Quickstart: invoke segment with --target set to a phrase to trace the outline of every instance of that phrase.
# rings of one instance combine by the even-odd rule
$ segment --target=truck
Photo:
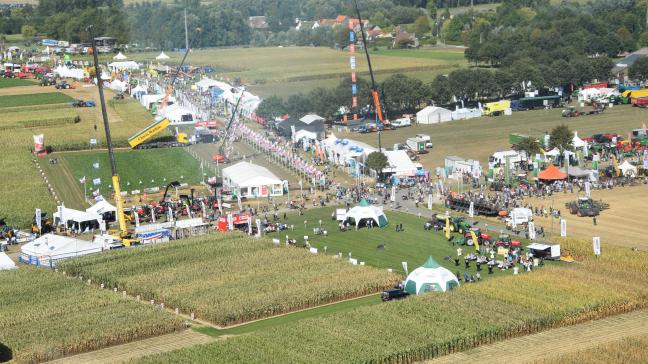
[[[636,107],[639,107],[644,108],[648,107],[648,96],[644,97],[641,97],[631,98],[631,104]]]
[[[427,142],[424,138],[418,137],[411,137],[413,138],[408,138],[406,141],[407,146],[412,150],[416,152],[418,152],[425,151]]]
[[[628,90],[624,91],[621,95],[621,102],[624,104],[630,104],[632,99],[635,98],[644,97],[648,97],[648,89],[642,89],[638,90]]]
[[[397,128],[411,126],[411,120],[408,118],[400,118],[391,121],[391,126],[395,128]]]
[[[500,151],[495,153],[489,157],[489,169],[506,165],[506,160],[508,159],[510,164],[510,168],[513,169],[520,163],[524,161],[528,160],[526,152],[522,151],[509,150],[505,151]]]
[[[527,97],[522,98],[510,101],[510,106],[513,111],[523,111],[537,109],[544,109],[558,107],[561,100],[559,95],[548,95],[550,96]]]
[[[507,109],[511,108],[511,100],[501,100],[496,102],[486,103],[483,108],[483,116],[496,116],[503,115]]]
[[[416,138],[420,138],[421,140],[425,141],[426,145],[426,148],[432,148],[433,146],[433,144],[429,135],[425,134],[416,134],[415,136]]]

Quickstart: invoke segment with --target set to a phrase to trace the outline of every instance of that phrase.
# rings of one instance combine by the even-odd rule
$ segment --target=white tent
[[[574,131],[574,136],[572,139],[572,145],[576,148],[584,148],[586,145],[587,147],[587,142],[578,137],[577,131]]]
[[[54,214],[54,225],[62,224],[69,228],[81,231],[92,230],[99,227],[99,221],[103,220],[99,214],[67,208],[63,206],[59,206],[59,209]]]
[[[131,95],[137,99],[140,99],[142,95],[146,94],[147,90],[143,87],[140,85],[138,85],[130,91]]]
[[[558,157],[560,154],[560,150],[556,147],[551,150],[545,153],[544,155],[547,157]]]
[[[135,70],[140,68],[139,64],[137,62],[131,61],[120,61],[118,62],[113,62],[107,65],[114,71],[127,70]]]
[[[417,268],[409,274],[405,282],[405,291],[411,294],[418,295],[424,294],[428,292],[444,292],[459,286],[458,278],[446,268],[442,267],[430,256],[424,265]]]
[[[156,60],[166,60],[170,59],[169,55],[168,57],[163,51],[157,56],[156,55]]]
[[[164,98],[164,94],[145,94],[147,95],[142,95],[140,98],[140,102],[145,108],[150,109],[152,104],[156,104],[160,102]],[[169,96],[167,100],[167,106],[171,106],[175,103],[175,99],[173,96]]]
[[[101,200],[85,210],[87,212],[102,216],[101,217],[105,220],[108,221],[116,221],[116,207],[111,204],[105,200]]]
[[[328,156],[329,160],[340,165],[346,165],[349,159],[356,159],[363,161],[370,153],[377,151],[377,149],[365,143],[348,139],[339,139],[333,134],[332,134],[323,141],[327,156]]]
[[[19,260],[25,263],[35,265],[41,265],[50,267],[54,267],[58,260],[100,252],[103,250],[102,244],[91,241],[82,240],[53,234],[46,234],[22,246]]]
[[[626,159],[620,166],[619,164],[619,168],[624,176],[637,176],[637,167],[632,165]]]
[[[402,150],[397,150],[393,151],[383,151],[388,160],[388,166],[381,171],[384,173],[391,173],[397,176],[415,176],[417,168],[415,164],[411,160],[406,151]]]
[[[212,87],[217,87],[225,91],[225,90],[229,90],[232,88],[229,84],[219,81],[208,78],[203,78],[202,80],[198,81],[195,85],[202,91],[204,91]]]
[[[223,183],[232,189],[240,191],[240,196],[251,197],[283,196],[283,181],[266,168],[252,163],[243,161],[223,169],[222,171]]]
[[[431,124],[445,122],[452,120],[452,112],[444,108],[431,106],[428,106],[416,113],[417,123],[420,124]]]
[[[383,207],[381,206],[379,207],[371,205],[363,198],[358,205],[349,210],[346,214],[345,221],[353,222],[357,229],[363,221],[366,226],[368,220],[373,220],[374,226],[379,227],[383,227],[387,225],[388,221],[386,216],[383,211]]]
[[[53,71],[54,74],[62,78],[71,78],[81,80],[89,77],[89,74],[82,69],[78,68],[69,68],[65,66],[57,66]]]
[[[115,60],[119,60],[117,61],[125,60],[128,58],[120,51],[121,52],[117,52],[119,53],[112,58]]]
[[[317,140],[317,133],[305,130],[306,129],[303,129],[296,131],[292,137],[293,141],[297,142],[298,141],[302,139],[313,140]]]
[[[0,252],[0,271],[3,270],[15,269],[16,265],[11,258],[8,257],[6,253],[2,252]]]
[[[107,88],[119,92],[123,92],[127,90],[128,86],[126,82],[116,79],[111,82],[105,84]]]
[[[176,104],[174,105],[165,107],[161,110],[159,110],[158,114],[170,120],[171,124],[193,124],[197,121],[195,113],[189,109]]]
[[[454,112],[453,110],[451,114],[452,116],[452,120],[459,120],[475,118],[483,116],[482,115],[482,111],[479,109],[457,108]]]

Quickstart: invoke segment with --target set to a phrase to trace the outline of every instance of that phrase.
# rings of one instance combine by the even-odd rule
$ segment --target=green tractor
[[[463,217],[455,217],[449,216],[450,232],[457,232],[462,235],[470,230],[471,226]],[[439,214],[440,215],[436,215],[437,220],[441,222],[444,229],[445,229],[445,221],[448,216]]]
[[[576,215],[580,217],[591,217],[598,216],[601,210],[606,208],[609,206],[601,202],[596,202],[590,198],[582,197],[577,199],[579,200],[569,202],[565,204],[571,214]]]

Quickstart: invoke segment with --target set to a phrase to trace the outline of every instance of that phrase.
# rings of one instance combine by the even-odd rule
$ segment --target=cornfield
[[[0,132],[0,150],[2,154],[0,165],[2,172],[2,189],[0,189],[0,218],[6,218],[8,224],[20,227],[29,226],[36,207],[51,214],[55,208],[56,204],[46,184],[31,160],[35,157],[30,153],[33,146],[32,135],[44,133],[46,145],[52,146],[55,151],[84,149],[88,147],[90,138],[98,138],[98,146],[105,146],[101,121],[100,108],[86,108],[74,109],[66,104],[51,104],[47,105],[5,107],[0,109],[4,116],[0,124],[0,129],[12,129]],[[115,146],[126,146],[127,138],[139,131],[151,122],[152,117],[133,100],[109,108],[111,122],[119,124],[111,129]],[[74,123],[75,116],[80,116],[80,122]],[[93,130],[96,123],[98,130]],[[10,97],[6,102],[14,100]]]
[[[67,278],[61,274],[30,267],[23,267],[17,270],[0,272],[0,299],[0,341],[12,351],[14,359],[18,362],[41,362],[76,353],[94,350],[104,347],[171,332],[182,328],[183,324],[181,320],[168,313],[109,292],[90,287],[76,279]]]
[[[644,271],[648,266],[648,252],[632,252],[621,248],[606,247],[605,253],[610,257],[591,258],[581,248],[578,263],[554,267],[547,266],[530,274],[504,277],[462,286],[454,292],[417,297],[295,322],[281,327],[258,331],[252,334],[219,342],[143,359],[142,363],[182,362],[266,363],[271,362],[331,362],[408,363],[437,357],[505,339],[612,315],[648,306],[648,276],[626,279],[631,270]],[[584,242],[571,241],[564,244],[568,248],[586,246]],[[615,274],[609,274],[614,268],[620,270]]]
[[[139,295],[144,299],[164,302],[167,307],[176,307],[186,314],[193,313],[199,318],[221,325],[230,325],[310,307],[317,305],[377,292],[395,283],[398,277],[386,271],[362,266],[355,266],[336,260],[329,256],[315,256],[302,249],[290,248],[273,248],[268,241],[240,236],[208,237],[106,253],[61,263],[59,268],[71,274],[90,277],[98,284],[102,283]]]

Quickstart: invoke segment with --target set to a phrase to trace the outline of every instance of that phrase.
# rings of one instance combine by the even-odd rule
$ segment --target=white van
[[[411,126],[411,120],[408,118],[400,118],[392,121],[391,120],[391,125],[396,128]]]

